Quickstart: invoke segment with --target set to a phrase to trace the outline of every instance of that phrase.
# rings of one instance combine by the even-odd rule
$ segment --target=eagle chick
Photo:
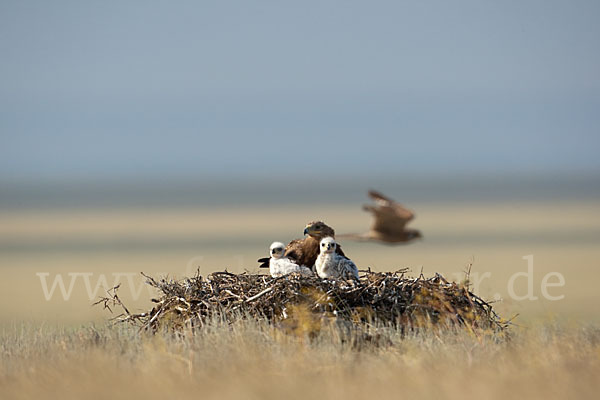
[[[358,279],[358,268],[351,260],[335,252],[337,245],[335,241],[332,237],[325,237],[320,242],[320,253],[315,263],[315,268],[319,277],[324,278]]]
[[[270,251],[271,257],[269,261],[269,269],[272,277],[277,277],[289,274],[295,272],[301,273],[303,275],[310,275],[312,274],[311,270],[303,266],[297,264],[287,257],[283,257],[285,247],[283,243],[279,242],[273,242],[270,247]]]

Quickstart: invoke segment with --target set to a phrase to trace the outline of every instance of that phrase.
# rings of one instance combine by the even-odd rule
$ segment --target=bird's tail
[[[369,239],[366,235],[362,234],[350,233],[347,233],[343,234],[336,234],[336,239],[346,239],[360,241],[368,241]]]
[[[256,261],[260,263],[259,268],[269,268],[270,266],[269,264],[270,258],[261,258]]]

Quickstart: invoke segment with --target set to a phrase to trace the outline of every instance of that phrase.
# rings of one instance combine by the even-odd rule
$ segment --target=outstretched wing
[[[382,205],[389,205],[395,202],[391,199],[385,196],[381,193],[374,190],[369,190],[368,193],[369,197],[377,203],[377,204]]]
[[[371,229],[373,231],[387,235],[392,235],[404,232],[406,224],[414,218],[414,213],[398,203],[378,192],[371,190],[368,193],[371,198],[375,201],[376,205],[366,205],[362,208],[371,212],[374,217],[374,222]]]

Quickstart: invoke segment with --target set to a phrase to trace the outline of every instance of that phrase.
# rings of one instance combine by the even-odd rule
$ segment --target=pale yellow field
[[[485,298],[503,297],[495,307],[505,317],[520,313],[510,341],[462,332],[431,333],[405,337],[392,330],[379,331],[391,340],[379,346],[353,347],[341,342],[335,332],[325,332],[315,341],[288,336],[263,323],[249,322],[228,326],[214,324],[194,337],[146,336],[129,327],[107,327],[109,314],[90,304],[113,284],[121,282],[120,295],[133,311],[148,310],[153,292],[146,290],[139,272],[180,277],[200,269],[202,275],[218,270],[259,272],[255,260],[264,255],[273,240],[287,241],[300,236],[306,222],[320,218],[335,227],[338,233],[362,231],[368,227],[370,218],[355,207],[307,206],[162,210],[98,210],[0,213],[0,399],[236,398],[255,399],[288,398],[451,398],[506,399],[596,398],[600,387],[600,321],[598,281],[600,277],[600,204],[572,203],[422,206],[413,225],[423,231],[425,240],[403,247],[343,241],[344,250],[363,268],[370,267],[379,271],[410,267],[414,274],[440,274],[462,280],[467,264],[473,262],[471,279],[475,290]],[[528,272],[528,255],[533,255],[531,286],[535,300],[510,298],[509,283],[513,274]],[[542,287],[545,274],[560,273],[565,285],[549,287],[546,294],[560,300],[546,299]],[[529,290],[526,277],[517,278],[513,290],[520,297]],[[58,276],[64,280],[65,299],[58,285],[50,295],[43,290],[44,279],[49,291]]]

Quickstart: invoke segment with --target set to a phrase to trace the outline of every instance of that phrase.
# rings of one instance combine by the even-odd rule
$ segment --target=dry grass
[[[67,331],[48,327],[20,326],[5,330],[1,336],[0,397],[4,399],[32,398],[65,399],[146,398],[150,399],[181,398],[307,399],[312,398],[478,398],[482,399],[527,398],[596,398],[600,385],[600,329],[592,327],[567,328],[551,325],[516,330],[510,341],[498,341],[462,330],[404,336],[392,329],[385,330],[390,343],[355,347],[342,340],[333,331],[314,340],[283,334],[266,322],[241,320],[232,325],[212,320],[198,335],[138,334],[134,327],[123,325],[103,328],[85,327]]]

